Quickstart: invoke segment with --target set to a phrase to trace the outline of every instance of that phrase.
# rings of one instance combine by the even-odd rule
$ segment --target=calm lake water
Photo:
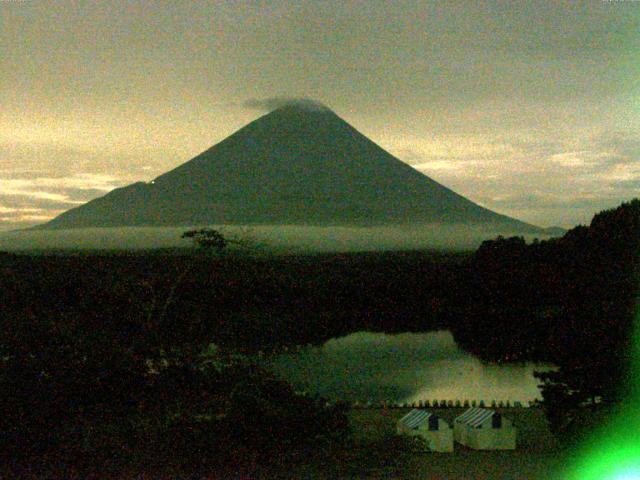
[[[292,383],[297,390],[304,390],[331,399],[411,402],[423,400],[452,400],[517,401],[526,402],[540,397],[537,380],[533,375],[533,371],[550,370],[552,366],[543,364],[525,363],[514,365],[488,365],[458,348],[449,330],[426,333],[410,333],[390,335],[380,333],[360,332],[332,340],[319,347],[306,347],[297,352],[281,354],[272,361],[271,368],[281,377]]]

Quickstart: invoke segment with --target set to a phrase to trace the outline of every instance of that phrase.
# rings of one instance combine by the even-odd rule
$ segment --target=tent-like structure
[[[412,436],[417,436],[422,438],[429,450],[437,452],[453,452],[453,431],[447,422],[443,419],[425,410],[418,409],[414,409],[399,420],[397,426],[397,433]]]
[[[481,408],[470,408],[465,412],[454,419],[454,437],[457,442],[474,449],[483,450],[494,450],[515,449],[516,445],[516,429],[512,420],[504,417],[499,413],[493,410]]]

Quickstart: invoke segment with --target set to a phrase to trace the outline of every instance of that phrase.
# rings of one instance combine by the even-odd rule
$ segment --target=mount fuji
[[[429,224],[483,226],[512,232],[535,233],[542,229],[481,207],[402,162],[373,142],[326,107],[314,104],[291,104],[279,108],[257,119],[189,161],[147,183],[139,182],[118,189],[65,212],[36,229],[63,229],[96,227],[214,225],[219,224],[254,225],[383,226]]]

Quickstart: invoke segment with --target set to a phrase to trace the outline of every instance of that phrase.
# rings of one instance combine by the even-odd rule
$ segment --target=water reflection
[[[526,402],[540,397],[537,380],[533,376],[533,370],[548,370],[551,366],[531,363],[512,365],[486,365],[458,348],[450,332],[445,331],[415,334],[411,333],[393,335],[365,332],[360,332],[344,337],[330,340],[321,347],[306,347],[295,353],[282,354],[272,361],[271,368],[279,375],[290,382],[297,388],[332,399],[412,402],[423,400],[450,400],[519,401]]]

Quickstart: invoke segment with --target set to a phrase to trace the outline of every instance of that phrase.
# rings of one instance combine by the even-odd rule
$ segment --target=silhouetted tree
[[[158,333],[166,326],[162,325],[166,318],[168,309],[170,308],[175,300],[176,293],[183,281],[192,271],[199,256],[213,253],[220,254],[225,250],[229,243],[222,233],[213,229],[201,228],[203,229],[190,230],[183,233],[181,238],[191,239],[195,247],[196,254],[181,270],[172,283],[164,301],[161,306],[156,319],[153,318],[157,301],[157,296],[153,297],[151,308],[149,310],[148,324]]]
[[[203,228],[198,230],[191,230],[183,233],[181,237],[184,238],[192,239],[195,246],[202,251],[206,252],[213,251],[219,254],[223,252],[230,242],[223,234],[216,230]]]
[[[564,259],[572,265],[567,279],[568,283],[566,316],[554,323],[550,337],[560,350],[556,360],[560,367],[559,371],[535,374],[542,382],[543,405],[552,429],[560,436],[570,437],[578,432],[574,418],[578,418],[584,408],[606,408],[624,398],[631,358],[634,314],[639,285],[640,247],[640,200],[636,199],[615,209],[601,212],[594,217],[589,228],[579,227],[567,233],[556,245],[563,250]]]

